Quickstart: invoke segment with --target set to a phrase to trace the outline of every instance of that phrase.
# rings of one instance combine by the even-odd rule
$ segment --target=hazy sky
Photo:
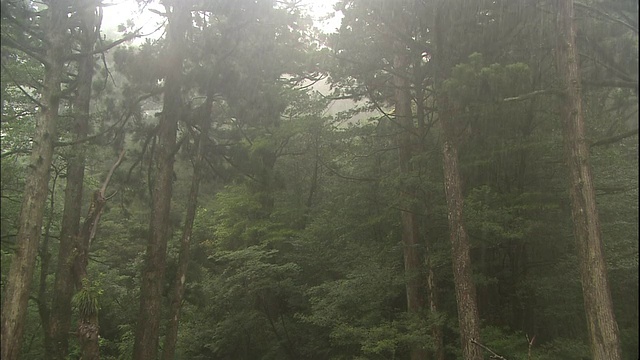
[[[162,17],[145,8],[141,13],[135,0],[108,0],[103,3],[110,6],[104,6],[103,31],[110,34],[115,33],[119,24],[123,24],[129,19],[134,19],[136,27],[142,26],[144,34],[152,33],[158,27],[162,20]],[[333,13],[333,6],[337,0],[304,0],[299,4],[309,11],[315,22],[316,26],[326,32],[334,32],[340,25],[341,16],[335,16],[331,19],[320,22],[320,18],[330,13]],[[163,8],[159,6],[157,2],[149,6],[151,9],[155,9],[164,12]],[[159,32],[156,36],[161,36]]]

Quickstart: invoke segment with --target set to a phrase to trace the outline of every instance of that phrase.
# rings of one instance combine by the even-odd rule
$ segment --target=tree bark
[[[470,246],[463,218],[463,199],[458,160],[458,150],[452,125],[446,114],[441,114],[440,120],[445,131],[445,139],[443,144],[445,193],[448,211],[448,218],[452,251],[452,260],[460,333],[464,360],[483,360],[482,351],[471,340],[480,341],[480,325],[476,299],[476,289],[472,279],[472,273],[470,253]]]
[[[408,80],[410,60],[406,50],[406,46],[403,42],[396,40],[393,65],[395,74],[393,78],[395,97],[395,119],[398,130],[397,138],[400,174],[407,180],[412,175],[413,169],[411,162],[415,140],[415,129],[411,104],[410,84]],[[421,273],[422,264],[419,246],[419,229],[416,217],[416,208],[413,204],[417,195],[413,187],[409,185],[402,188],[403,209],[401,213],[402,238],[405,273],[407,280],[406,286],[407,308],[409,313],[420,313],[424,307],[423,284]],[[420,344],[414,344],[410,351],[410,360],[421,360],[426,359],[426,349]],[[401,14],[403,9],[396,9],[394,15],[400,30],[405,27]]]
[[[190,12],[188,2],[177,2],[172,8],[166,5],[168,17],[167,36],[165,84],[163,105],[158,132],[158,146],[156,151],[157,171],[152,193],[153,205],[150,226],[150,235],[146,251],[145,267],[143,270],[140,297],[140,309],[136,327],[133,359],[157,359],[159,329],[161,314],[162,292],[164,281],[167,243],[169,236],[170,211],[172,194],[173,170],[176,146],[176,136],[178,119],[181,115],[181,80],[186,30],[190,24]]]
[[[80,231],[80,224],[85,164],[85,153],[83,144],[77,144],[72,146],[68,160],[64,207],[62,219],[57,269],[55,279],[49,333],[53,340],[53,350],[46,355],[50,359],[62,360],[67,358],[69,350],[69,332],[71,328],[71,302],[74,291],[73,273],[73,249],[75,245],[77,235]],[[86,138],[89,128],[91,89],[93,76],[94,56],[88,55],[79,59],[78,64],[77,84],[76,93],[73,103],[74,129],[75,139],[81,139]],[[95,8],[88,7],[81,11],[82,24],[80,29],[81,43],[81,52],[89,54],[93,51],[97,35],[96,28],[98,19]]]
[[[49,214],[47,222],[45,226],[44,237],[39,251],[40,263],[40,274],[37,301],[37,305],[43,329],[44,343],[45,354],[53,351],[53,345],[49,330],[50,309],[47,299],[47,280],[49,273],[49,267],[51,256],[49,249],[49,244],[52,224],[53,224],[55,212],[55,198],[57,183],[60,173],[59,169],[52,165],[54,172],[53,178],[51,182],[51,189],[49,199]]]
[[[193,168],[193,176],[187,204],[184,228],[180,244],[178,267],[176,274],[170,306],[169,321],[166,332],[162,360],[173,360],[175,355],[177,340],[181,306],[185,290],[186,278],[189,263],[191,239],[193,227],[196,215],[199,187],[202,176],[202,170],[205,164],[203,150],[207,135],[207,128],[208,130],[213,100],[213,96],[208,96],[202,113],[203,119],[200,119],[201,132],[196,139],[196,145],[197,149],[196,158]]]
[[[454,280],[461,343],[464,360],[483,360],[482,349],[474,344],[473,341],[480,341],[480,323],[477,304],[475,283],[473,284],[470,252],[471,248],[466,230],[463,215],[464,204],[462,190],[462,181],[459,168],[458,145],[461,125],[446,94],[440,93],[437,98],[439,112],[438,117],[443,130],[443,162],[445,195],[447,204]],[[435,17],[435,24],[434,31],[436,50],[434,60],[437,71],[436,78],[436,86],[440,88],[450,70],[451,62],[447,43],[445,26],[453,22],[453,15],[447,7],[447,1],[439,2]]]
[[[577,246],[586,316],[592,355],[594,360],[621,360],[621,351],[618,326],[615,317],[607,277],[607,272],[601,236],[601,232],[590,163],[589,145],[585,136],[585,125],[582,107],[579,67],[575,36],[576,32],[573,20],[573,0],[557,0],[557,39],[556,54],[557,68],[565,91],[561,111],[566,162],[569,170],[570,194],[574,233]]]
[[[65,31],[67,23],[67,5],[65,1],[51,1],[47,10],[45,35],[48,41],[46,57],[44,84],[41,100],[43,104],[34,136],[19,220],[19,228],[17,238],[17,250],[12,259],[2,306],[0,357],[5,360],[13,360],[19,357],[25,325],[29,293],[33,276],[43,220],[43,214],[48,192],[49,173],[52,160],[61,91],[61,80],[64,66],[65,44]]]

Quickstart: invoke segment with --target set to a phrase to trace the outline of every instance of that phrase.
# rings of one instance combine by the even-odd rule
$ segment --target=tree
[[[85,144],[81,142],[88,136],[90,123],[90,113],[93,73],[95,62],[93,52],[98,37],[99,21],[97,8],[85,5],[73,19],[78,22],[79,48],[80,57],[78,61],[75,94],[73,101],[73,116],[74,124],[72,128],[77,143],[71,146],[67,161],[67,170],[64,208],[62,220],[58,253],[58,263],[53,294],[51,317],[47,331],[52,343],[52,348],[47,350],[47,356],[53,359],[65,359],[68,355],[69,333],[71,326],[71,302],[74,291],[74,284],[81,284],[81,281],[73,281],[75,257],[79,255],[73,251],[80,232],[80,218],[81,214],[85,164]]]
[[[410,57],[406,44],[402,41],[396,38],[394,45],[395,54],[393,60],[393,68],[394,74],[393,78],[395,110],[395,121],[398,128],[397,143],[398,147],[400,172],[407,177],[413,172],[412,158],[415,146],[415,129],[411,98],[409,75]],[[424,311],[423,287],[422,266],[421,255],[419,249],[419,226],[417,218],[417,207],[412,206],[412,198],[416,197],[416,192],[408,188],[402,190],[402,196],[406,197],[408,201],[403,202],[401,213],[402,231],[402,238],[404,255],[405,273],[408,278],[406,287],[407,301],[408,312],[419,313]],[[404,9],[398,7],[392,10],[392,22],[397,30],[406,35],[407,31],[402,28],[409,22],[404,16]],[[416,344],[411,351],[411,360],[417,360],[426,359],[426,352],[421,344]]]
[[[170,236],[169,219],[171,206],[174,162],[177,146],[176,141],[178,120],[183,116],[183,105],[181,100],[185,37],[191,21],[190,4],[167,1],[165,7],[168,18],[164,72],[163,106],[157,129],[158,141],[155,157],[157,169],[153,185],[152,198],[152,210],[145,264],[142,274],[140,297],[140,310],[138,315],[133,356],[137,359],[155,359],[158,349],[158,342],[165,268],[167,243]]]
[[[186,206],[186,214],[180,244],[178,267],[173,284],[173,292],[170,301],[169,323],[167,327],[162,357],[166,360],[174,360],[177,340],[180,315],[186,284],[186,279],[190,256],[193,227],[196,216],[200,183],[202,179],[205,165],[204,156],[203,152],[205,147],[204,143],[208,136],[208,130],[211,125],[210,122],[212,113],[213,97],[210,92],[205,102],[196,114],[200,134],[195,135],[195,158],[193,161],[193,175]]]
[[[66,34],[68,23],[68,1],[56,1],[47,4],[44,36],[45,42],[44,55],[42,59],[45,69],[45,73],[41,101],[42,105],[31,152],[29,173],[26,178],[25,188],[22,203],[17,240],[18,247],[12,261],[2,306],[1,357],[9,360],[18,358],[21,348],[26,316],[28,298],[33,275],[43,219],[43,213],[48,191],[49,169],[52,161],[61,91],[65,57],[68,51],[68,41]]]
[[[573,229],[577,247],[588,329],[592,355],[596,359],[621,359],[618,327],[613,310],[602,243],[600,224],[596,203],[595,190],[589,156],[589,147],[586,139],[577,48],[575,40],[576,29],[573,21],[574,13],[572,0],[556,1],[558,11],[557,20],[557,30],[556,63],[564,92],[562,96],[561,115],[565,148],[565,161],[569,171],[569,190],[573,221]]]
[[[445,91],[447,79],[450,74],[450,63],[455,60],[451,50],[447,49],[445,39],[451,39],[452,35],[450,31],[452,24],[443,22],[453,22],[454,9],[445,7],[444,3],[439,3],[435,15],[435,52],[437,68],[436,83],[439,88],[437,97],[438,111],[438,116],[443,132],[443,156],[444,184],[447,206],[447,213],[450,234],[452,262],[462,350],[464,358],[468,360],[482,360],[482,350],[474,342],[480,341],[480,321],[477,306],[475,285],[472,279],[471,248],[463,216],[464,202],[462,182],[460,171],[458,148],[463,139],[465,115]],[[469,17],[465,17],[465,21],[469,21]]]

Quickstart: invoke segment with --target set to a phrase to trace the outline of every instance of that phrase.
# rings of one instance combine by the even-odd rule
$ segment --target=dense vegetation
[[[1,154],[2,358],[7,359],[484,359],[638,359],[638,2],[633,0],[495,0],[338,0],[334,8],[343,15],[340,29],[326,34],[315,27],[298,0],[138,0],[140,6],[153,6],[165,20],[159,38],[142,38],[132,22],[108,37],[102,33],[102,5],[99,0],[2,0]]]

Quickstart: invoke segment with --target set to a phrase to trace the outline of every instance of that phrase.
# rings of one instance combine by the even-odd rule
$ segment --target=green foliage
[[[73,296],[72,303],[74,307],[78,312],[80,316],[86,318],[96,316],[100,308],[98,299],[103,294],[100,284],[95,282],[91,283],[86,277],[82,281],[82,288]]]
[[[193,12],[193,25],[186,38],[179,137],[181,148],[177,149],[168,260],[163,295],[166,310],[176,267],[195,150],[195,137],[208,125],[210,138],[204,140],[205,160],[180,323],[177,359],[406,359],[416,343],[431,352],[437,348],[431,328],[441,326],[447,358],[461,358],[444,193],[436,89],[447,94],[463,126],[459,151],[465,198],[464,219],[472,245],[472,259],[482,324],[482,343],[507,359],[532,359],[589,359],[581,286],[569,208],[556,97],[544,95],[506,101],[502,100],[556,87],[557,75],[553,69],[553,16],[521,2],[497,1],[466,6],[460,1],[445,1],[438,10],[431,2],[347,0],[336,4],[344,16],[339,33],[318,35],[292,1],[205,1],[210,10]],[[100,315],[101,356],[105,359],[129,359],[132,353],[145,245],[149,235],[150,193],[155,174],[154,150],[165,57],[162,38],[118,49],[106,58],[112,78],[97,66],[91,125],[99,136],[83,145],[87,154],[86,193],[100,186],[113,159],[113,149],[124,145],[128,154],[108,189],[118,192],[107,204],[91,247],[88,278],[72,300],[79,315]],[[637,95],[632,86],[637,73],[637,35],[619,22],[637,22],[637,2],[586,2],[601,11],[600,15],[580,6],[578,20],[585,109],[590,142],[625,133],[636,126]],[[638,356],[638,140],[635,136],[590,149],[612,293],[626,360]],[[39,109],[28,96],[40,93],[44,67],[37,61],[3,42],[1,149],[1,187],[2,287],[13,255],[28,153]],[[426,277],[426,267],[418,274],[404,274],[399,209],[410,205],[420,220],[421,255],[428,255],[434,272],[438,310],[407,314],[406,283],[411,276]],[[423,106],[426,117],[417,119],[411,173],[399,174],[394,116],[374,112],[393,105],[394,56],[399,51],[410,58],[412,107]],[[57,147],[54,171],[60,175],[52,195],[54,203],[49,253],[56,254],[66,161],[73,153],[70,147]],[[44,355],[44,335],[36,302],[29,302],[23,359],[41,359]],[[334,102],[304,86],[327,75],[332,94],[363,101],[332,117],[326,116]],[[68,94],[64,94],[58,138],[67,142],[73,122]],[[3,17],[2,34],[38,45],[37,37],[28,35]],[[214,106],[207,125],[199,125],[202,106],[211,94]],[[58,260],[54,256],[45,280],[50,289]],[[434,49],[436,32],[445,37],[446,49]],[[406,202],[398,192],[409,187],[416,195]],[[615,80],[624,86],[604,89],[595,85]],[[443,57],[451,61],[443,75],[436,71]],[[70,359],[79,356],[79,347],[72,339]],[[407,29],[396,29],[399,16]],[[22,19],[37,24],[41,16]],[[440,28],[432,15],[442,14]],[[529,350],[527,336],[537,338]],[[398,50],[399,40],[406,41],[406,49]]]

